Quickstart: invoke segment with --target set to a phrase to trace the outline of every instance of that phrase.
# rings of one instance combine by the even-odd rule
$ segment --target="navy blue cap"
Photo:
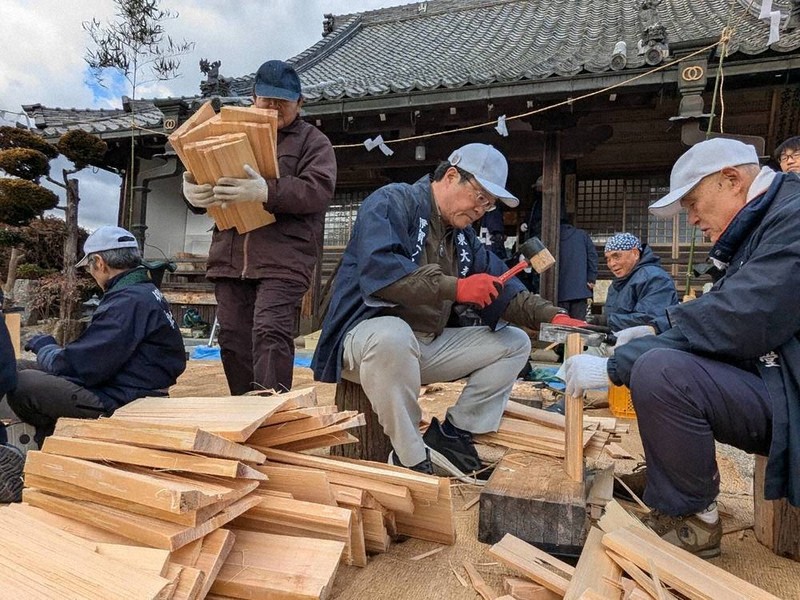
[[[294,68],[287,63],[277,60],[273,60],[263,63],[255,74],[255,96],[260,97],[275,98],[293,101],[297,101],[301,95],[301,85],[300,80]]]

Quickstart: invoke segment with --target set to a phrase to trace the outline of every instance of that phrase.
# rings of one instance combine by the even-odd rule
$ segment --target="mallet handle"
[[[521,261],[509,269],[504,273],[497,278],[504,284],[513,277],[525,269],[530,267],[530,263],[527,261]]]

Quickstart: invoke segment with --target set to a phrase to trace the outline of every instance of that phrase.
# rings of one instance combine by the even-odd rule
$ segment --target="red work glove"
[[[569,317],[566,313],[560,313],[555,315],[551,321],[552,324],[562,325],[576,327],[585,327],[588,323],[585,321]]]
[[[496,299],[503,287],[502,282],[495,276],[485,273],[480,273],[463,278],[457,279],[456,296],[456,301],[459,303],[477,305],[482,308],[486,306]]]

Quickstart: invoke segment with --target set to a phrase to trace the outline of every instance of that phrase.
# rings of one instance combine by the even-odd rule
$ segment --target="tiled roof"
[[[24,105],[23,109],[30,118],[37,130],[44,138],[55,140],[71,129],[79,128],[104,138],[115,137],[115,134],[126,135],[130,132],[133,119],[137,127],[160,130],[162,126],[163,114],[150,100],[127,101],[127,105],[135,104],[135,111],[95,109],[68,109],[44,107],[40,104]]]
[[[639,10],[643,0],[434,0],[333,18],[333,31],[312,47],[291,59],[300,74],[307,102],[369,96],[525,80],[539,80],[553,76],[568,77],[584,72],[599,73],[609,70],[613,48],[619,40],[627,43],[627,69],[647,66],[636,50],[642,29]],[[730,54],[754,55],[767,51],[786,52],[800,49],[800,28],[782,34],[780,40],[768,48],[768,21],[757,19],[761,3],[748,0],[669,0],[658,5],[659,21],[666,29],[668,43],[718,37],[729,21],[735,28],[730,45]],[[231,96],[249,96],[254,74],[229,80]],[[790,13],[791,0],[774,0],[772,9]]]

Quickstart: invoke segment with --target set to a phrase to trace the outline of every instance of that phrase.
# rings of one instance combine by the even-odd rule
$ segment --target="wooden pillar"
[[[583,398],[579,396],[565,396],[565,470],[571,480],[579,482],[584,480],[583,447]],[[566,358],[581,354],[583,344],[580,333],[575,333],[567,335],[566,348]]]
[[[546,131],[545,136],[543,154],[542,211],[542,241],[556,260],[555,266],[541,275],[540,282],[540,295],[554,303],[557,303],[559,242],[560,234],[561,202],[561,131]]]
[[[382,428],[361,385],[348,380],[343,379],[336,385],[335,402],[340,411],[355,410],[365,414],[366,424],[364,428],[356,434],[360,440],[360,444],[348,444],[331,447],[331,454],[364,460],[376,461],[385,463],[392,448],[388,437],[384,433]]]
[[[769,501],[764,499],[764,477],[767,459],[761,456],[756,456],[755,461],[754,484],[754,530],[757,540],[777,555],[800,562],[800,508],[792,507],[786,499]]]

